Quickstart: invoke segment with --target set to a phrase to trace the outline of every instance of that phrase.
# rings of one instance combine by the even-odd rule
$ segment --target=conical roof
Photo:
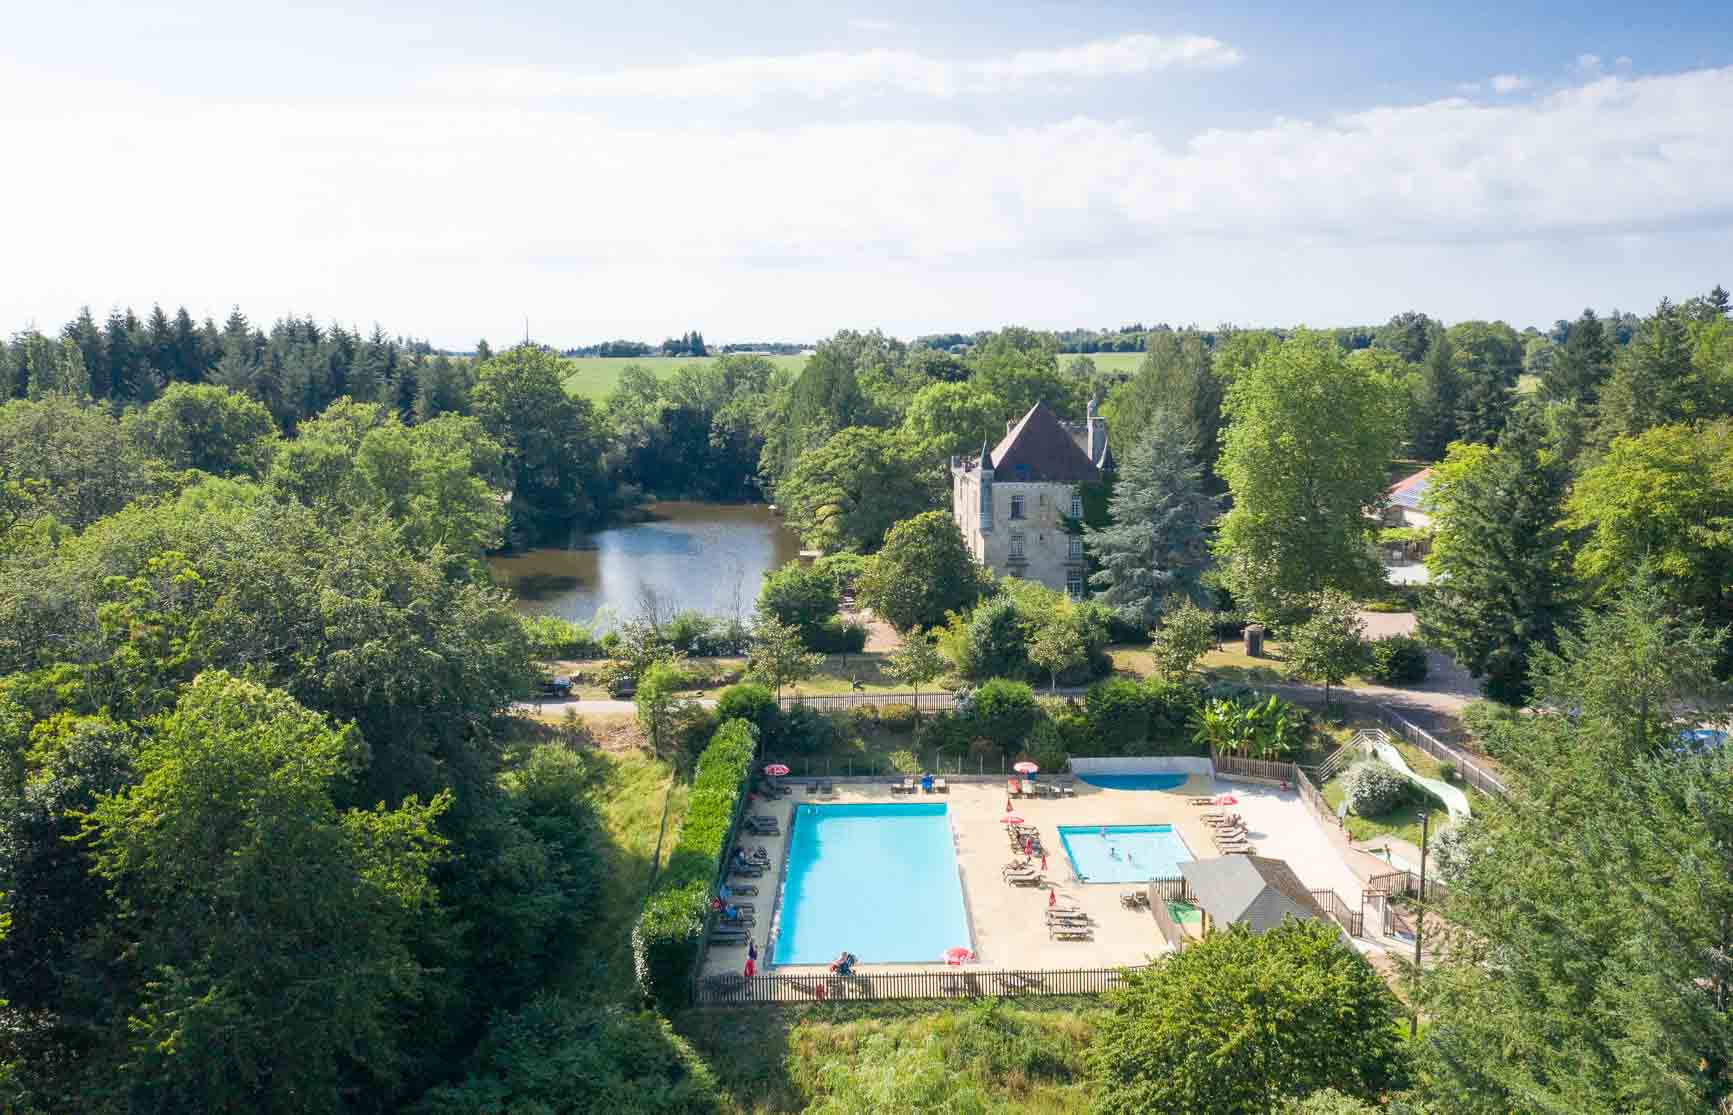
[[[990,455],[995,481],[1060,483],[1075,484],[1095,482],[1100,479],[1100,471],[1044,402],[1037,402],[1005,436]]]

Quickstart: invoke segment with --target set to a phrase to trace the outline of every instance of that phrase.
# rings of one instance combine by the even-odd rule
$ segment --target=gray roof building
[[[1187,862],[1179,865],[1197,906],[1206,914],[1212,927],[1245,924],[1256,934],[1280,925],[1284,918],[1327,920],[1327,914],[1284,860],[1253,856],[1231,855],[1224,857]]]

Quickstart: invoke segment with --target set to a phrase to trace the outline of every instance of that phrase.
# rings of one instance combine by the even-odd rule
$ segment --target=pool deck
[[[794,804],[941,801],[949,805],[961,878],[978,961],[963,970],[1097,968],[1144,964],[1168,950],[1148,909],[1126,909],[1118,900],[1122,891],[1141,888],[1134,884],[1077,883],[1058,836],[1059,825],[1172,825],[1196,858],[1213,858],[1215,852],[1199,808],[1187,805],[1187,797],[1234,793],[1261,855],[1285,859],[1308,887],[1333,889],[1351,904],[1358,903],[1360,882],[1311,812],[1292,790],[1193,775],[1185,785],[1170,791],[1104,790],[1076,780],[1074,797],[1013,800],[1014,811],[1039,829],[1048,852],[1046,883],[1039,887],[1010,886],[1001,879],[1001,867],[1013,857],[1000,817],[1005,814],[1006,796],[1004,780],[952,779],[948,795],[892,796],[887,780],[835,781],[832,796],[809,795],[803,784],[791,783],[796,792],[777,801],[752,800],[749,813],[777,815],[783,836],[775,838],[743,837],[742,844],[767,847],[772,869],[756,880],[758,896],[741,900],[756,905],[754,936],[760,955],[759,971],[797,975],[822,973],[822,966],[767,966],[775,905],[778,901]],[[1093,941],[1050,940],[1044,919],[1050,892],[1057,891],[1057,903],[1084,909],[1094,921]],[[712,947],[705,953],[704,976],[742,971],[744,948]],[[861,973],[947,969],[936,957],[933,965],[860,965]],[[863,881],[863,902],[885,883]]]

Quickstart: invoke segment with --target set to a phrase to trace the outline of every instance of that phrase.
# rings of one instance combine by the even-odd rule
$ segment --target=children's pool
[[[846,949],[864,962],[940,962],[946,949],[973,946],[957,865],[952,829],[945,804],[799,805],[795,810],[773,962],[777,964],[828,964]]]
[[[1061,841],[1079,881],[1089,883],[1120,883],[1145,882],[1153,878],[1171,878],[1180,876],[1179,864],[1194,859],[1184,841],[1169,825],[1127,826],[1062,826],[1058,827]]]
[[[1099,788],[1119,790],[1172,790],[1184,785],[1188,777],[1185,773],[1096,774],[1078,775],[1079,780]]]

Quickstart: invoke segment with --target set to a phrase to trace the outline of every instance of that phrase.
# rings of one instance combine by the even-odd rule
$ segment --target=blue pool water
[[[774,964],[829,964],[843,949],[855,953],[862,962],[938,962],[949,947],[973,948],[958,871],[953,836],[945,804],[798,805],[794,817]]]
[[[1081,781],[1101,788],[1119,790],[1172,790],[1181,786],[1186,782],[1188,775],[1180,773],[1103,774],[1078,775]]]
[[[1682,752],[1706,753],[1722,746],[1727,742],[1728,734],[1720,729],[1699,728],[1682,731],[1678,734],[1678,743],[1674,750]]]
[[[1179,864],[1194,858],[1181,837],[1168,825],[1132,826],[1107,826],[1104,838],[1100,826],[1063,826],[1059,827],[1060,838],[1078,879],[1091,883],[1120,883],[1143,882],[1153,878],[1172,878],[1180,875]]]

